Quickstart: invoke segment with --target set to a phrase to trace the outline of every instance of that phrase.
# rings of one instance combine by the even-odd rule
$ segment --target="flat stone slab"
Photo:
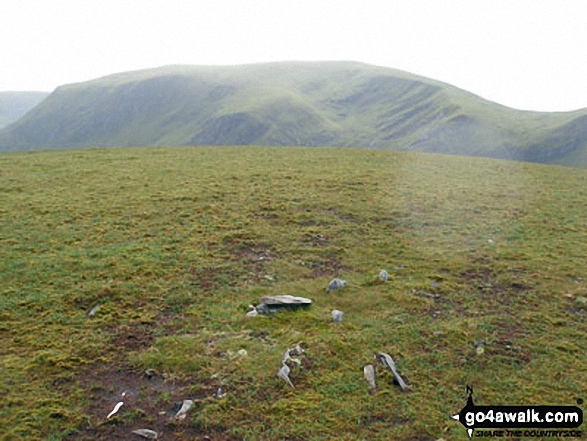
[[[300,306],[306,306],[311,304],[312,300],[302,297],[297,297],[289,295],[283,295],[279,296],[268,296],[260,298],[260,304],[264,304],[270,307],[277,307]]]

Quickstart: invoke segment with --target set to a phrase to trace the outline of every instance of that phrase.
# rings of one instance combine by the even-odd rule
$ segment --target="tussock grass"
[[[331,149],[199,148],[118,149],[0,155],[0,329],[1,333],[0,420],[4,440],[122,439],[140,426],[165,432],[165,439],[438,439],[462,439],[464,429],[447,417],[463,407],[466,383],[474,386],[478,404],[572,404],[586,393],[585,321],[587,216],[587,174],[581,170],[500,161],[408,153]],[[243,320],[248,305],[263,295],[300,295],[314,299],[311,309]],[[379,391],[371,397],[361,369],[380,350],[392,355],[412,390],[402,395],[389,375],[378,372]],[[285,349],[300,340],[307,349],[302,365],[291,373],[295,391],[276,376]],[[184,422],[172,422],[158,413],[189,397],[198,401]],[[324,289],[334,275],[349,280],[349,287],[328,295]],[[104,420],[124,390],[130,391],[128,401],[114,420]],[[346,312],[341,324],[331,323],[332,308]],[[486,339],[485,353],[477,356],[473,342]],[[389,271],[390,282],[377,282],[380,269]],[[212,398],[219,386],[228,394],[223,399]],[[146,369],[155,369],[155,379],[145,379]],[[86,315],[97,304],[101,306],[92,318]]]

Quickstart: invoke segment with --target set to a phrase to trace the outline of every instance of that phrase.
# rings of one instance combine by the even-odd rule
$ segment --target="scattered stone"
[[[299,342],[292,348],[288,349],[289,353],[293,356],[297,356],[301,355],[306,351],[301,347],[301,343],[303,342]]]
[[[332,319],[335,323],[339,323],[342,322],[344,314],[342,311],[336,310],[331,311]]]
[[[258,314],[265,316],[271,316],[276,314],[278,310],[275,308],[270,308],[265,304],[262,303],[258,305],[255,308]]]
[[[245,317],[255,317],[259,315],[259,314],[255,306],[251,305],[249,305],[249,312],[246,313]]]
[[[100,309],[101,305],[99,304],[95,305],[87,314],[88,317],[94,317],[94,316],[99,309]]]
[[[117,403],[112,411],[107,415],[107,419],[111,418],[111,417],[117,413],[124,403],[122,401]]]
[[[289,377],[290,369],[288,365],[284,362],[283,361],[281,369],[278,372],[277,376],[282,379],[293,388],[295,388]]]
[[[157,373],[154,369],[150,368],[151,369],[147,369],[144,374],[145,376],[148,380],[152,380],[157,374]]]
[[[139,430],[135,430],[131,433],[138,435],[147,439],[154,439],[154,440],[158,439],[158,433],[152,430],[148,429],[137,429]]]
[[[185,419],[186,416],[189,409],[193,406],[194,402],[195,401],[189,400],[184,400],[181,407],[174,417],[177,420],[181,420]]]
[[[426,292],[422,291],[419,291],[415,289],[413,289],[412,292],[415,295],[421,297],[433,299],[437,299],[441,296],[440,295]]]
[[[296,358],[292,358],[292,355],[296,356],[301,354],[301,352],[298,352],[294,349],[289,349],[285,351],[284,356],[282,362],[282,364],[294,364],[298,366],[302,365],[300,360]]]
[[[305,351],[301,346],[301,342],[298,342],[295,346],[290,348],[285,351],[283,357],[280,370],[278,371],[277,376],[282,379],[293,388],[295,388],[289,376],[292,368],[298,368],[302,366],[302,360],[293,357],[298,357],[302,355]]]
[[[482,345],[480,345],[476,347],[476,354],[479,356],[483,354],[484,352],[484,346]]]
[[[381,270],[379,274],[379,279],[384,282],[388,281],[388,275],[387,271],[383,270]]]
[[[363,370],[364,376],[368,383],[369,387],[369,392],[372,396],[376,391],[376,383],[375,372],[374,367],[370,364],[364,366]]]
[[[377,355],[381,363],[386,367],[390,369],[394,376],[399,386],[403,392],[407,392],[408,388],[402,377],[399,374],[396,368],[396,366],[391,356],[380,351]]]
[[[248,355],[248,353],[245,349],[241,349],[236,352],[229,350],[226,351],[226,357],[231,360],[235,360],[235,359],[244,357]]]
[[[347,282],[338,278],[334,278],[334,279],[330,281],[326,289],[326,292],[336,291],[341,289],[345,287],[347,284]]]
[[[226,396],[226,392],[223,391],[222,388],[218,388],[214,395],[214,396],[216,399],[220,399]]]
[[[495,242],[493,239],[488,239],[487,242],[492,245],[496,243]]]

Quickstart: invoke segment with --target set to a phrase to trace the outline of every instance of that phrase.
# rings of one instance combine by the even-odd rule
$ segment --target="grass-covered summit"
[[[48,99],[18,122],[0,133],[0,150],[56,149],[101,146],[237,145],[299,146],[336,146],[445,153],[502,158],[582,166],[587,163],[587,111],[552,113],[519,111],[496,104],[447,84],[393,69],[352,62],[283,62],[235,66],[172,66],[113,75],[91,81],[59,87]]]
[[[0,155],[0,381],[2,440],[131,440],[133,429],[154,429],[166,440],[463,440],[466,435],[462,426],[449,418],[465,405],[465,385],[474,386],[476,405],[573,404],[587,393],[586,317],[587,174],[585,170],[476,158],[367,150],[228,147],[224,148],[122,149],[6,154]],[[244,320],[248,305],[263,296],[288,294],[313,299],[311,309]],[[378,373],[378,392],[371,396],[362,370],[378,350],[391,354],[412,391],[403,395],[388,374]],[[276,376],[286,349],[301,341],[306,351],[301,366],[290,374],[295,390]],[[184,398],[197,401],[185,420],[172,422],[166,414]],[[326,284],[337,275],[350,283],[344,289],[326,294]],[[124,405],[113,419],[105,419],[124,393]],[[344,311],[343,323],[332,323],[331,310]],[[377,282],[380,269],[389,272],[389,282]],[[220,387],[226,395],[213,397]]]

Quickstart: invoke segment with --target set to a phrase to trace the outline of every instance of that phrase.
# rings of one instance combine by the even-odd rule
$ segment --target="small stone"
[[[332,319],[335,323],[339,323],[342,322],[344,314],[342,311],[336,310],[331,311]]]
[[[377,352],[376,356],[382,364],[386,367],[391,370],[399,386],[403,392],[407,392],[408,388],[405,382],[398,372],[395,363],[390,355],[382,352]]]
[[[152,380],[157,374],[157,373],[154,369],[150,368],[151,369],[147,369],[144,374],[145,374],[145,376],[148,380]]]
[[[249,309],[251,309],[245,315],[245,317],[255,317],[259,315],[258,311],[257,310],[254,305],[249,305]]]
[[[376,391],[376,381],[374,367],[370,364],[367,365],[365,365],[363,369],[364,377],[368,383],[369,387],[369,391],[372,396]]]
[[[287,350],[286,353],[288,353],[293,356],[297,356],[302,355],[305,351],[301,346],[301,342],[298,342],[295,346]]]
[[[388,279],[388,275],[387,271],[383,270],[381,270],[379,274],[379,279],[384,282],[386,282]]]
[[[290,369],[285,363],[282,363],[282,367],[281,368],[278,372],[277,376],[282,379],[287,383],[293,388],[295,388],[289,377]]]
[[[175,415],[174,418],[178,420],[184,420],[186,416],[189,409],[193,406],[194,402],[195,401],[189,400],[184,400],[180,409]]]
[[[335,291],[339,290],[343,288],[347,285],[347,281],[338,278],[334,278],[334,279],[330,281],[326,289],[327,292]]]
[[[476,350],[476,354],[479,356],[483,354],[484,352],[484,346],[482,345],[478,345],[480,346],[477,346]]]
[[[154,440],[158,439],[158,433],[152,430],[148,429],[137,429],[139,430],[135,430],[131,433],[138,435],[147,439],[154,439]]]
[[[116,414],[123,405],[124,404],[121,400],[121,402],[118,402],[113,409],[107,416],[107,419],[111,418],[112,416]]]
[[[90,317],[94,317],[94,316],[99,309],[100,309],[101,305],[100,304],[96,304],[88,313],[87,316]]]

